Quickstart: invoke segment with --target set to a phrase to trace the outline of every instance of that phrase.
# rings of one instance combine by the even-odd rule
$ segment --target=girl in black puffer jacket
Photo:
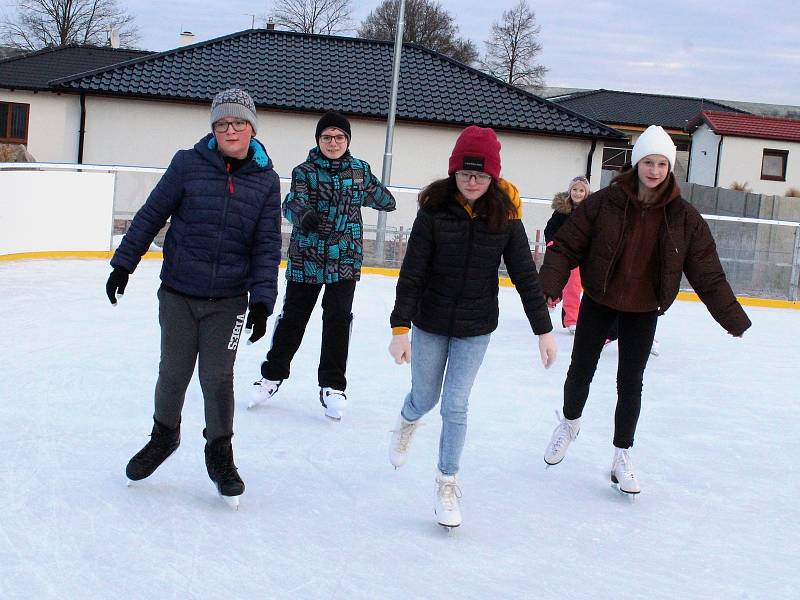
[[[492,129],[470,126],[460,135],[449,161],[448,178],[434,182],[420,193],[420,209],[413,225],[397,286],[395,306],[391,316],[393,338],[389,350],[396,363],[411,362],[412,385],[403,405],[390,445],[390,460],[396,468],[404,464],[409,444],[421,417],[435,407],[441,397],[442,428],[440,441],[435,511],[439,524],[450,527],[459,526],[461,519],[457,498],[461,495],[455,478],[465,437],[469,394],[489,341],[498,321],[498,270],[502,258],[517,290],[534,333],[538,335],[542,362],[547,369],[555,360],[556,347],[549,315],[520,216],[520,199],[516,187],[500,178],[500,144]],[[413,323],[413,356],[408,334]]]

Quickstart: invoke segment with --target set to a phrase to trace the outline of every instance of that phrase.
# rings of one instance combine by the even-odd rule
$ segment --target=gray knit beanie
[[[254,136],[256,134],[258,125],[255,105],[250,95],[243,90],[237,88],[233,88],[217,93],[213,100],[211,110],[210,121],[211,127],[217,121],[225,117],[233,117],[247,120],[251,124]]]

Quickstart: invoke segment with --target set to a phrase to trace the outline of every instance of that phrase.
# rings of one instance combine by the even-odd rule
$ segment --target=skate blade
[[[220,497],[232,510],[237,511],[239,510],[239,496],[228,496],[220,495]]]
[[[631,492],[623,490],[620,486],[618,482],[612,482],[611,487],[617,491],[617,493],[624,497],[626,497],[630,503],[635,503],[640,492]]]
[[[328,419],[334,422],[340,422],[343,416],[343,413],[335,412],[331,412],[329,413],[326,409],[325,415]]]
[[[133,480],[126,478],[126,487],[132,487],[136,482]]]

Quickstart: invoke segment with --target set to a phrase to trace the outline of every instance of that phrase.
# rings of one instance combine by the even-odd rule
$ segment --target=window
[[[606,146],[603,150],[603,154],[602,169],[620,171],[626,163],[629,163],[631,159],[632,146],[629,144],[623,147],[614,147]]]
[[[0,102],[0,142],[9,142],[14,143],[27,144],[29,107],[29,104],[23,104],[4,102]]]
[[[788,151],[784,150],[764,149],[763,152],[761,172],[761,180],[786,181],[786,171],[788,159]]]

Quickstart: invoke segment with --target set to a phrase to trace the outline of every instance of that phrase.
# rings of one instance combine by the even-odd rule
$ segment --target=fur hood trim
[[[558,192],[554,197],[552,201],[551,206],[555,211],[564,214],[569,215],[572,211],[574,207],[569,195],[567,192]]]

